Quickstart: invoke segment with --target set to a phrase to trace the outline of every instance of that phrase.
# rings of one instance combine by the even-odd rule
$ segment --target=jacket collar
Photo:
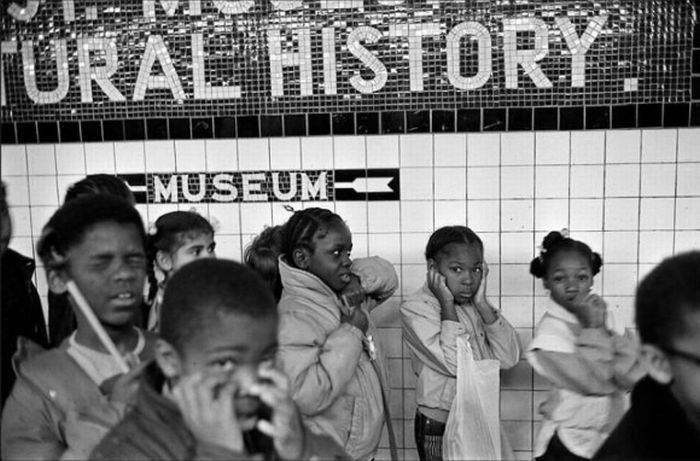
[[[580,323],[576,316],[559,305],[550,298],[549,298],[547,303],[546,312],[551,315],[559,319],[572,324],[579,325]]]
[[[280,275],[283,287],[283,298],[285,295],[296,296],[310,300],[325,310],[334,314],[334,317],[339,317],[340,313],[340,301],[335,292],[318,277],[307,271],[293,267],[286,262],[283,256],[279,257],[279,265]],[[332,304],[328,300],[333,300]]]
[[[2,254],[2,266],[9,268],[17,268],[21,269],[23,276],[28,279],[33,276],[35,269],[35,261],[9,248]]]

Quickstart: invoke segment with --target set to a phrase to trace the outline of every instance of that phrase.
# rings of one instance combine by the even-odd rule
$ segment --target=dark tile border
[[[527,107],[470,109],[292,114],[275,114],[255,116],[152,118],[145,119],[15,122],[1,123],[2,144],[27,143],[57,143],[138,140],[195,139],[331,135],[353,135],[501,131],[614,129],[665,127],[672,128],[700,126],[700,100],[690,103],[643,104],[589,106],[556,106],[531,108]]]

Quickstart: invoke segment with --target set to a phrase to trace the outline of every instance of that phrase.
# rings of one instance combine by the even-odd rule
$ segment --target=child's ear
[[[550,287],[548,282],[544,277],[542,280],[543,286],[545,289],[546,290],[550,290]]]
[[[641,357],[647,362],[649,370],[649,374],[653,379],[661,384],[668,384],[673,380],[673,375],[669,361],[666,353],[654,345],[648,344],[642,344],[641,349]]]
[[[57,294],[62,294],[67,292],[66,281],[66,276],[63,271],[61,271],[54,269],[49,269],[47,272],[47,281],[49,289],[52,293]]]
[[[167,253],[163,251],[159,250],[156,254],[155,259],[156,263],[161,270],[165,272],[169,272],[172,271],[174,265],[171,256]]]
[[[181,358],[179,354],[172,345],[162,339],[158,339],[155,344],[155,358],[156,362],[163,373],[168,379],[175,379],[181,376],[182,372],[182,365]]]
[[[305,248],[298,248],[292,251],[292,258],[295,266],[303,270],[307,270],[310,264],[311,253]]]
[[[437,269],[437,265],[436,261],[432,258],[429,258],[427,261],[427,268],[428,270],[433,269]]]

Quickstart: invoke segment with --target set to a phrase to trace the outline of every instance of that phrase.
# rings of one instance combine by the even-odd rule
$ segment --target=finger
[[[260,419],[256,425],[257,429],[264,434],[272,438],[276,437],[276,431],[274,425],[270,422],[266,420]]]
[[[287,393],[289,389],[289,381],[287,377],[281,372],[273,368],[263,368],[261,367],[258,372],[259,378],[267,379],[272,382],[274,386]]]
[[[136,364],[131,368],[129,372],[124,375],[124,377],[130,379],[128,380],[133,380],[139,378],[142,374],[145,369],[151,362],[149,361],[143,361]]]

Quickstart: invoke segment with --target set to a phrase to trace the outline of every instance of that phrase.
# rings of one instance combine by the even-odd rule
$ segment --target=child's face
[[[571,312],[575,312],[574,300],[579,293],[588,293],[593,285],[593,277],[589,261],[577,251],[560,251],[555,254],[550,263],[544,282],[545,288],[549,289],[551,299],[566,309]]]
[[[68,252],[68,263],[65,275],[74,281],[101,322],[106,325],[114,327],[130,326],[136,313],[142,302],[142,295],[146,273],[146,258],[141,234],[135,225],[110,222],[101,222],[88,228],[79,244],[73,246]]]
[[[672,341],[672,349],[696,357],[696,360],[679,356],[671,351],[665,353],[669,360],[672,378],[671,389],[674,395],[694,423],[700,428],[700,312],[685,313],[684,324],[684,334]]]
[[[458,304],[464,304],[470,301],[476,292],[481,282],[483,267],[483,259],[482,250],[476,245],[471,245],[464,243],[450,243],[442,249],[433,263],[440,274],[445,277],[446,284]]]
[[[178,270],[186,264],[199,259],[216,257],[215,248],[215,244],[213,235],[208,233],[201,233],[192,238],[186,238],[184,244],[171,254],[171,268],[168,272],[174,272]]]
[[[258,381],[258,370],[262,367],[273,367],[277,350],[277,317],[273,315],[259,318],[254,318],[244,314],[227,313],[220,315],[206,324],[204,328],[186,344],[179,358],[179,375],[175,379],[200,371],[206,372],[216,372],[222,368],[231,369],[232,377],[236,384],[235,407],[239,422],[244,430],[252,429],[257,422],[258,400],[246,395],[249,388]]]
[[[328,229],[326,235],[320,238],[314,237],[314,250],[309,258],[308,265],[305,269],[317,276],[332,289],[336,292],[340,292],[351,280],[351,274],[350,267],[352,263],[350,256],[352,248],[352,236],[347,226],[343,223],[338,223]]]

